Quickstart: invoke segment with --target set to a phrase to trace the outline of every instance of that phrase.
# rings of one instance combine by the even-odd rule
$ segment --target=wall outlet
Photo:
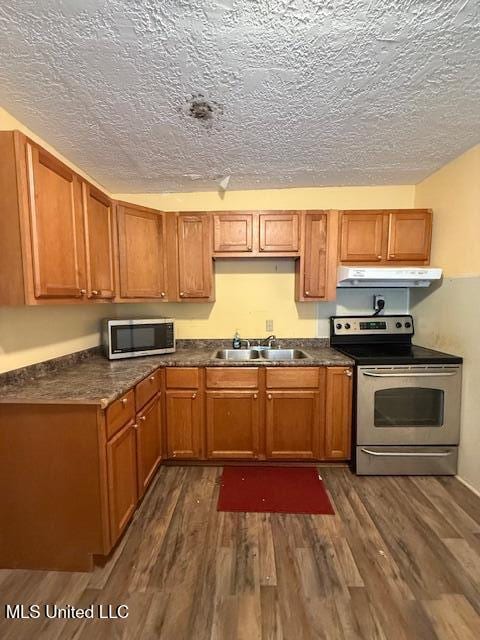
[[[273,331],[273,320],[266,320],[266,331],[270,332]]]
[[[381,307],[383,309],[385,306],[385,297],[382,295],[374,295],[374,303],[373,307],[374,311],[378,311]]]

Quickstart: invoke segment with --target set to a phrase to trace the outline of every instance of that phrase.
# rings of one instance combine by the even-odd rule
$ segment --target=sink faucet
[[[247,349],[250,349],[250,341],[247,339],[240,339],[240,348],[243,342],[244,343],[245,343]]]
[[[276,336],[272,334],[263,340],[261,341],[269,347],[267,348],[272,348],[274,344],[275,342],[276,344]]]

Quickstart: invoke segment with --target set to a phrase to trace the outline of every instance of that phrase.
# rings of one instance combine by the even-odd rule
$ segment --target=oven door
[[[363,366],[358,368],[357,393],[357,444],[378,445],[456,445],[459,440],[461,393],[461,365],[443,366]]]

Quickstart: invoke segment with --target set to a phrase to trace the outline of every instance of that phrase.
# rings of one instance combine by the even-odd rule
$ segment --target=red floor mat
[[[319,478],[317,469],[312,467],[260,467],[231,466],[224,467],[217,510],[224,511],[318,514],[335,514],[324,486],[323,481]]]

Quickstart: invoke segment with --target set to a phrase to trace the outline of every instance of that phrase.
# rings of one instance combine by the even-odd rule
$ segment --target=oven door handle
[[[383,457],[446,457],[452,455],[454,451],[434,452],[423,452],[425,453],[417,452],[378,452],[370,450],[371,449],[361,448],[361,451],[369,455]]]
[[[416,373],[414,372],[410,373],[406,372],[398,373],[377,373],[365,371],[362,371],[363,375],[370,377],[386,378],[397,377],[449,377],[457,375],[458,371],[450,372],[428,373],[422,373],[424,372]]]

